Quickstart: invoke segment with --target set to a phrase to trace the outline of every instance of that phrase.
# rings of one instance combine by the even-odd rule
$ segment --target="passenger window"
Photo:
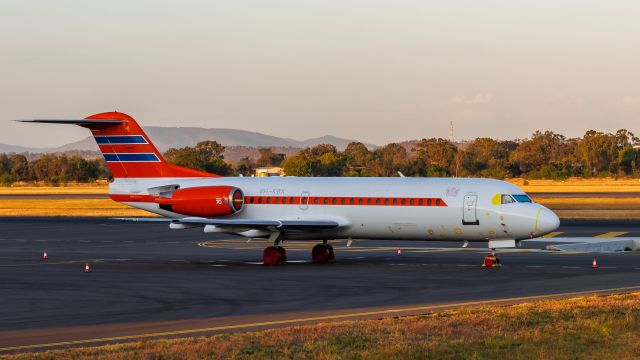
[[[511,196],[511,195],[506,194],[502,194],[501,197],[501,204],[508,204],[517,202]]]

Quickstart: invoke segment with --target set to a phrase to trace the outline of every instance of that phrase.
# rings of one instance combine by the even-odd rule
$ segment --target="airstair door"
[[[463,211],[463,217],[462,221],[463,225],[479,225],[479,219],[478,221],[476,206],[477,208],[477,198],[478,198],[476,194],[467,194],[464,196]]]

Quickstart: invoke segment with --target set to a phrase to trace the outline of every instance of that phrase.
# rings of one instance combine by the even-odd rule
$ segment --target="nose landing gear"
[[[482,264],[482,267],[500,267],[501,263],[499,257],[497,257],[495,253],[495,249],[491,249],[491,253],[486,256],[485,256],[484,260]]]

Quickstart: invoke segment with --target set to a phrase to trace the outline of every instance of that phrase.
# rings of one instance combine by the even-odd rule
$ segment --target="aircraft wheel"
[[[328,260],[334,260],[335,258],[334,250],[332,245],[326,244],[328,245],[324,245],[327,247],[329,254]]]
[[[279,256],[279,263],[282,264],[286,263],[287,261],[287,257],[285,248],[281,247],[277,247],[276,249],[277,249]]]
[[[328,248],[324,245],[322,244],[318,244],[313,247],[312,252],[312,262],[315,263],[327,263],[329,260],[329,256],[330,256]]]
[[[263,252],[263,264],[266,265],[277,265],[280,261],[280,257],[281,259],[280,253],[277,248],[273,246],[268,246],[270,247],[265,248]]]

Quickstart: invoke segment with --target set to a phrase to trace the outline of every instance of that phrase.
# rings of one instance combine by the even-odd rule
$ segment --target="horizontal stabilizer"
[[[34,119],[30,120],[15,120],[19,122],[36,123],[61,124],[89,125],[99,125],[97,124],[106,125],[115,125],[124,123],[124,120],[98,120],[76,119]]]

